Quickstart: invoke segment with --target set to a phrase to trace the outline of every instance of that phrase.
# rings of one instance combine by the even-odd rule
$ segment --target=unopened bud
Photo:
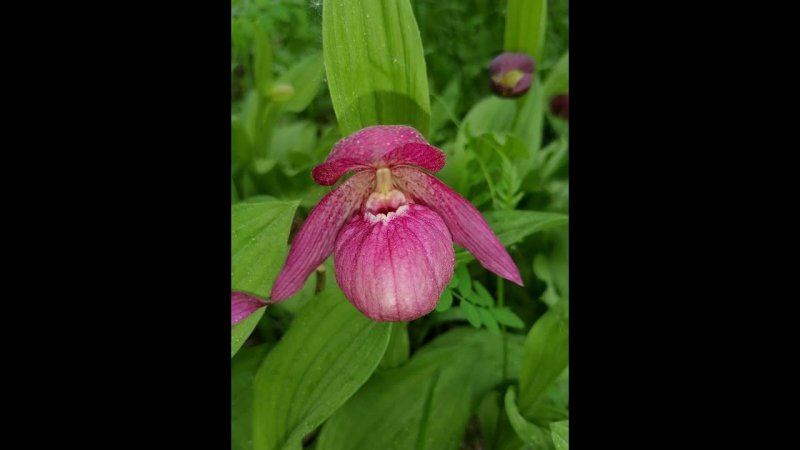
[[[534,70],[534,60],[526,54],[522,53],[510,53],[506,52],[498,56],[492,60],[489,66],[489,74],[491,78],[490,86],[495,93],[504,97],[519,97],[526,93],[530,87]]]
[[[268,94],[271,99],[276,102],[283,102],[287,101],[294,96],[295,92],[294,88],[291,84],[285,83],[278,83],[273,85]]]
[[[565,94],[559,95],[553,97],[550,102],[550,110],[552,114],[565,120],[569,121],[569,93]]]

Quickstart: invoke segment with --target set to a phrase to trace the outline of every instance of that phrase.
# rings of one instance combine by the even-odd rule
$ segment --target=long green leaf
[[[483,99],[474,105],[463,120],[451,152],[447,158],[447,163],[438,176],[454,189],[463,194],[467,194],[468,184],[468,174],[467,165],[474,156],[472,152],[466,151],[471,136],[479,136],[483,134],[492,132],[505,133],[511,131],[517,110],[517,103],[513,100],[491,96]]]
[[[489,393],[483,400],[476,413],[481,434],[488,444],[488,449],[495,450],[530,450],[517,435],[510,422],[507,413],[505,413],[504,396],[496,390]]]
[[[237,190],[235,184],[231,178],[231,204],[236,204],[239,200],[239,198]]]
[[[467,114],[462,122],[461,127],[457,136],[454,149],[455,152],[462,151],[466,145],[469,139],[469,135],[478,136],[485,133],[494,132],[502,133],[511,131],[514,122],[514,118],[517,111],[517,105],[515,101],[494,96],[490,96],[483,99],[474,105]]]
[[[245,123],[238,117],[231,117],[231,151],[232,163],[242,165],[247,164],[252,157],[252,143],[250,137],[247,132]]]
[[[552,438],[555,444],[556,450],[569,450],[569,420],[557,422],[551,424],[551,432]]]
[[[524,353],[520,375],[520,394],[518,404],[520,409],[525,417],[531,417],[536,410],[537,404],[545,391],[567,367],[569,358],[568,302],[561,301],[552,308],[535,322],[525,341]]]
[[[567,420],[569,416],[568,406],[569,402],[569,369],[567,368],[546,391],[542,394],[541,399],[537,401],[534,409],[528,414],[530,418],[538,423],[562,421]]]
[[[552,247],[549,254],[540,253],[535,256],[533,260],[533,270],[537,277],[547,284],[547,288],[541,297],[548,305],[552,306],[559,301],[569,296],[568,233],[566,229],[559,229],[552,232],[553,240]]]
[[[392,328],[390,340],[383,358],[379,366],[382,369],[389,369],[401,366],[409,359],[410,349],[409,339],[406,322],[399,322],[394,324]]]
[[[280,162],[280,166],[287,175],[292,176],[302,172],[309,173],[313,165],[319,162],[314,160],[312,155],[316,141],[317,127],[309,121],[297,121],[282,126],[276,129],[270,144],[271,157]]]
[[[542,86],[542,90],[546,98],[549,98],[554,95],[568,92],[569,84],[569,52],[566,51],[549,73]]]
[[[368,126],[380,124],[406,124],[414,127],[424,135],[428,134],[430,123],[430,106],[426,67],[420,35],[409,0],[325,0],[323,6],[323,50],[328,83],[332,101],[342,134],[346,135]]]
[[[435,136],[436,132],[446,124],[452,122],[460,126],[459,119],[455,117],[454,112],[456,110],[461,94],[461,77],[457,73],[448,83],[441,95],[432,94],[431,129],[431,133]]]
[[[231,207],[231,289],[251,293],[263,298],[267,298],[275,278],[284,261],[292,219],[299,202],[295,201],[271,201],[239,203]],[[264,312],[263,307],[247,318],[231,328],[231,357],[235,354],[250,334]]]
[[[358,312],[344,297],[340,290],[331,286],[310,301],[302,308],[281,340],[260,366],[254,382],[254,450],[300,450],[303,437],[323,422],[365,383],[381,360],[389,340],[391,324],[371,321]]]
[[[231,450],[252,450],[252,444],[253,380],[260,364],[271,348],[271,344],[261,344],[256,346],[243,349],[231,360]]]
[[[317,450],[420,450],[457,450],[470,416],[486,393],[502,382],[502,338],[483,330],[457,328],[442,335],[418,351],[407,364],[397,369],[377,373],[324,426],[317,445]],[[520,351],[520,340],[518,336],[508,336],[508,363],[512,370]]]
[[[543,53],[547,20],[547,0],[508,0],[504,40],[504,50],[511,52],[523,52],[532,56],[537,63],[541,62]]]
[[[551,438],[547,430],[533,423],[527,421],[520,413],[516,404],[515,391],[512,385],[507,391],[504,400],[506,413],[513,428],[522,441],[536,449],[549,450],[554,448]]]
[[[295,65],[278,78],[278,83],[288,83],[292,86],[294,91],[292,96],[286,101],[281,104],[286,111],[297,112],[304,110],[311,102],[317,93],[321,85],[324,74],[324,69],[322,55],[317,53],[302,60]]]
[[[569,221],[568,216],[556,213],[522,210],[502,210],[486,212],[484,216],[489,224],[500,240],[506,247],[521,241],[526,237],[532,234],[548,229],[566,225]]]
[[[254,29],[254,51],[255,55],[254,62],[254,74],[256,89],[262,95],[266,95],[273,81],[272,68],[272,50],[266,34],[256,22],[253,27]]]
[[[522,141],[525,147],[528,151],[528,158],[520,169],[520,175],[524,175],[530,168],[537,152],[541,146],[543,132],[544,116],[545,106],[541,88],[541,84],[538,77],[534,76],[531,89],[524,97],[518,100],[519,106],[517,114],[514,122],[513,131]]]
[[[253,331],[265,312],[265,308],[260,308],[248,317],[231,328],[231,357],[233,357],[239,350]]]

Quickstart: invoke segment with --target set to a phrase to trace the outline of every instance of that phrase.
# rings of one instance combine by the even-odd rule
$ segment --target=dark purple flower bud
[[[489,72],[491,79],[490,85],[493,91],[497,94],[506,97],[518,97],[526,93],[530,87],[535,66],[534,61],[529,55],[522,53],[512,53],[506,52],[501,54],[492,60],[489,66]]]
[[[565,120],[569,120],[569,93],[555,96],[551,99],[550,105],[550,109],[552,114]]]

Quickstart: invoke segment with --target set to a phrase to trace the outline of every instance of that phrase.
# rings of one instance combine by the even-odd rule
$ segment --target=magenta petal
[[[364,169],[370,167],[359,161],[347,158],[343,158],[321,164],[315,167],[312,171],[312,176],[316,183],[325,186],[334,185],[340,177],[350,170]]]
[[[492,60],[489,66],[490,82],[490,86],[496,94],[506,97],[518,97],[526,93],[530,87],[535,64],[533,59],[528,55],[524,53],[510,53],[506,52],[498,56]],[[513,71],[517,71],[523,75],[519,80],[502,80],[505,76],[510,75]]]
[[[505,72],[513,70],[519,70],[527,74],[532,74],[536,65],[532,57],[525,53],[516,53],[506,52],[499,55],[492,60],[489,65],[489,72],[490,76],[500,75]]]
[[[471,252],[485,268],[521,286],[523,285],[517,266],[477,209],[461,196],[434,177],[412,168],[404,167],[396,167],[392,172],[399,189],[409,194],[418,201],[424,204],[441,216],[452,234],[454,241]]]
[[[251,295],[240,292],[231,291],[231,326],[232,326],[240,322],[249,316],[259,308],[260,308],[268,304],[267,303]]]
[[[510,96],[513,97],[520,96],[524,94],[529,90],[532,80],[532,76],[529,74],[525,74],[520,80],[514,87],[511,91]]]
[[[314,168],[312,175],[317,183],[324,185],[332,185],[343,175],[349,171],[376,164],[388,152],[398,147],[411,143],[417,143],[428,144],[418,131],[411,127],[398,125],[390,126],[374,126],[365,128],[338,141],[334,146],[325,162]]]
[[[401,206],[396,212],[374,216],[368,213],[355,216],[342,229],[337,238],[334,259],[335,274],[339,285],[352,304],[369,318],[378,321],[410,321],[429,313],[434,309],[442,292],[451,279],[454,268],[454,255],[451,235],[442,219],[427,207],[415,204]]]
[[[419,143],[411,143],[396,148],[386,153],[383,158],[384,162],[389,166],[402,165],[413,165],[418,166],[433,172],[437,172],[444,167],[446,158],[444,153],[437,148],[427,144]]]
[[[373,186],[374,174],[370,172],[358,172],[324,197],[311,212],[294,239],[285,264],[273,286],[270,298],[270,303],[278,302],[289,297],[302,288],[306,279],[333,251],[337,233],[345,222],[360,206],[365,201]]]

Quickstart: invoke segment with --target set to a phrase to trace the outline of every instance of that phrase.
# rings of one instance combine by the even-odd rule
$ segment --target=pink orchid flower
[[[426,171],[437,172],[445,165],[445,153],[431,145],[413,128],[406,126],[373,126],[361,130],[337,142],[325,162],[313,170],[313,178],[320,185],[331,186],[346,173],[352,171],[353,175],[324,197],[312,211],[294,239],[285,264],[272,289],[270,303],[283,301],[301,289],[308,276],[333,252],[336,279],[346,297],[363,314],[376,321],[410,321],[425,315],[433,310],[454,272],[453,241],[469,250],[486,269],[521,286],[522,282],[517,266],[476,208],[466,200]]]

